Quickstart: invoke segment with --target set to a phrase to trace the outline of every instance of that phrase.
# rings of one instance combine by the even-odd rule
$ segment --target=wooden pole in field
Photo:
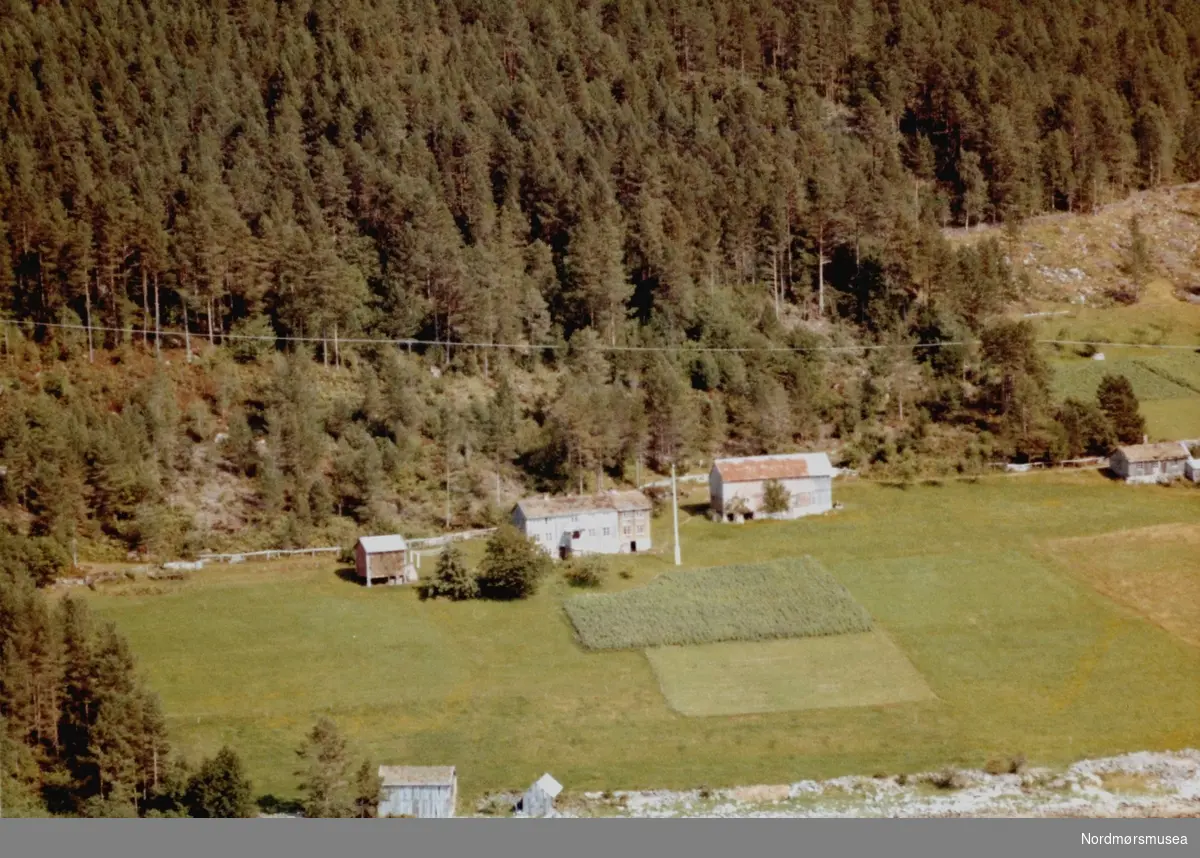
[[[674,546],[674,561],[676,566],[681,565],[681,552],[679,534],[678,504],[675,466],[672,462],[671,474],[672,486],[673,510]]]

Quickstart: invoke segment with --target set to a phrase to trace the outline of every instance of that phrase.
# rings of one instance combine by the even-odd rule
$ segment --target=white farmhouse
[[[593,495],[549,497],[544,495],[522,499],[513,511],[513,523],[554,557],[565,558],[573,554],[632,553],[648,550],[651,546],[650,519],[652,504],[640,491],[610,491]]]
[[[711,510],[714,518],[724,521],[740,521],[757,517],[782,518],[790,519],[832,510],[832,481],[834,470],[826,453],[801,453],[718,459],[714,463],[709,476]],[[763,509],[765,485],[772,480],[777,481],[787,494],[787,511],[767,514]]]

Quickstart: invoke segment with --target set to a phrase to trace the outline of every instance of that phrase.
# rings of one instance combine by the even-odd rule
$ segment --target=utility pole
[[[671,473],[672,487],[673,509],[674,545],[674,559],[676,567],[681,565],[681,553],[679,533],[678,503],[675,466],[672,462]]]

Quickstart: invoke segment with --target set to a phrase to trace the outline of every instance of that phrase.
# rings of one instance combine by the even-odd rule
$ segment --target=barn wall
[[[369,554],[368,556],[360,542],[355,545],[355,563],[357,576],[365,579],[367,574]]]
[[[832,480],[828,477],[805,477],[805,478],[779,480],[790,496],[791,509],[780,517],[790,518],[829,511],[832,507]],[[725,496],[721,498],[722,508],[736,497],[744,498],[751,511],[760,515],[763,503],[764,489],[766,480],[740,482],[724,486]]]
[[[401,551],[378,553],[371,555],[371,573],[374,578],[403,577],[406,561],[406,552]]]
[[[715,466],[710,470],[709,479],[710,505],[715,511],[723,513],[725,500],[723,493],[724,489],[720,474]]]
[[[454,816],[454,801],[456,790],[449,786],[384,786],[378,811],[379,817],[389,817],[408,816],[420,818],[445,818]]]

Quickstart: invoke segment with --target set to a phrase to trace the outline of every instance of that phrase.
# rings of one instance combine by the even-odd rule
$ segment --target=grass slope
[[[1200,524],[1177,524],[1146,527],[1093,537],[1080,537],[1056,541],[1050,548],[1051,552],[1069,571],[1101,592],[1200,648]]]
[[[849,593],[813,559],[805,557],[764,564],[720,567],[662,575],[643,588],[614,594],[587,594],[566,600],[565,609],[584,647],[594,650],[619,649],[846,634],[871,630],[871,618]]]
[[[749,642],[729,642],[683,647],[659,647],[647,650],[647,656],[671,709],[688,716],[742,715],[808,709],[872,706],[925,701],[934,697],[931,689],[887,635],[877,631],[812,638]]]
[[[1200,650],[1075,579],[1046,548],[1052,541],[1162,524],[1194,523],[1200,516],[1200,491],[1117,485],[1094,474],[1032,474],[900,489],[838,481],[834,494],[847,508],[834,515],[793,522],[758,522],[736,527],[687,517],[681,525],[685,566],[753,563],[810,553],[850,591],[926,680],[938,699],[899,705],[778,712],[734,717],[687,718],[671,710],[642,651],[585,652],[561,610],[569,589],[553,581],[529,601],[512,604],[420,602],[410,589],[357,587],[318,562],[213,568],[180,583],[122,584],[83,594],[102,617],[118,623],[164,703],[174,745],[193,761],[229,741],[243,754],[258,794],[296,795],[295,749],[320,713],[332,714],[347,734],[355,755],[370,754],[380,763],[458,764],[465,812],[483,790],[523,787],[548,769],[571,790],[735,785],[860,773],[928,770],[950,764],[982,765],[991,756],[1023,752],[1037,765],[1140,749],[1173,749],[1200,745]],[[606,591],[639,587],[673,568],[670,553],[614,559],[632,580],[608,576]],[[669,522],[655,522],[658,545],[669,545]]]

